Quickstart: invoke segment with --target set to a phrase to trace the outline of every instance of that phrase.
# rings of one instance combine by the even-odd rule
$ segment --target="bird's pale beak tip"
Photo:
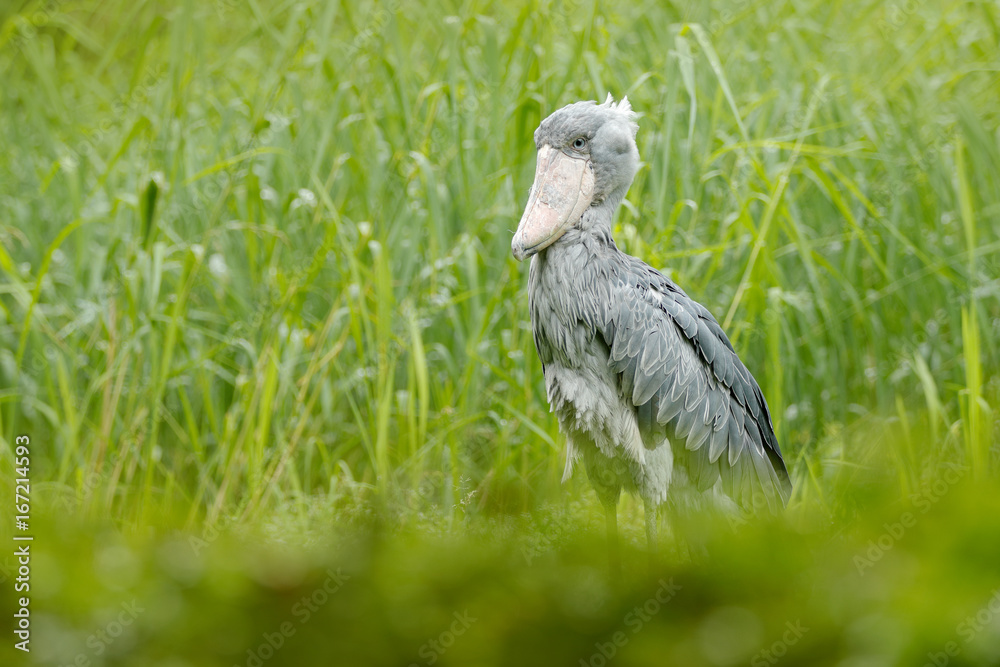
[[[523,261],[525,259],[526,255],[523,244],[516,234],[511,244],[511,249],[513,257],[519,262]]]

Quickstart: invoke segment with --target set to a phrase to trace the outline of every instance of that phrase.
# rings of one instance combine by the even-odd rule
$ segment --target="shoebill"
[[[637,122],[626,97],[616,104],[609,95],[604,105],[589,101],[567,105],[546,118],[535,131],[536,171],[526,206],[512,241],[512,253],[518,261],[531,257],[527,293],[534,341],[543,369],[548,401],[567,440],[564,481],[581,461],[606,513],[612,568],[617,568],[617,505],[622,489],[643,499],[649,552],[655,552],[658,508],[668,501],[672,479],[681,478],[701,491],[716,486],[745,508],[778,510],[788,499],[791,487],[763,394],[713,315],[657,270],[618,249],[612,235],[612,220],[638,170]]]

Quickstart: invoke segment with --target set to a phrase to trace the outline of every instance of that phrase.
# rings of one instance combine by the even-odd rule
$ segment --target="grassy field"
[[[41,0],[0,6],[0,469],[5,504],[14,497],[16,437],[30,437],[32,653],[22,655],[5,632],[3,664],[180,665],[339,664],[350,665],[981,665],[1000,664],[1000,14],[995,2],[805,0],[610,4],[589,1],[427,3]],[[614,226],[619,247],[662,269],[717,316],[764,390],[795,487],[786,515],[733,526],[698,516],[672,522],[660,564],[647,571],[640,504],[622,505],[626,574],[620,583],[606,578],[602,512],[583,478],[561,485],[563,442],[548,408],[528,321],[525,266],[511,259],[509,244],[535,168],[532,131],[546,114],[575,99],[603,99],[609,91],[639,110],[641,169]],[[0,555],[5,619],[15,610],[15,559]],[[0,525],[4,545],[16,531],[11,518]]]

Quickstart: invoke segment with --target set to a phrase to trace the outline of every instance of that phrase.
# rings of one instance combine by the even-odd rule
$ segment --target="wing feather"
[[[617,288],[597,323],[610,351],[609,365],[619,378],[621,393],[635,404],[638,424],[647,447],[655,447],[666,436],[677,454],[684,455],[691,480],[699,488],[710,486],[721,476],[724,490],[745,507],[767,506],[774,510],[789,499],[790,483],[762,392],[713,316],[665,277],[634,258],[623,256]]]

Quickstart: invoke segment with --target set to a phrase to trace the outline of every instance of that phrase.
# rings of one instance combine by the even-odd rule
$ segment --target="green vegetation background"
[[[997,480],[1000,332],[1000,11],[994,2],[803,0],[613,4],[586,1],[425,3],[43,0],[0,7],[0,458],[4,504],[14,498],[14,436],[31,436],[33,662],[48,665],[410,664],[477,665],[1000,664],[1000,484]],[[665,271],[717,315],[764,390],[796,488],[785,516],[733,526],[701,514],[672,516],[659,563],[647,569],[639,507],[622,504],[626,573],[621,582],[606,576],[602,518],[584,478],[561,486],[562,442],[547,406],[526,312],[525,268],[511,259],[508,244],[533,173],[532,130],[552,110],[577,99],[602,99],[627,94],[641,116],[638,143],[644,162],[615,226],[619,246]],[[13,548],[2,547],[3,618],[15,609]],[[4,665],[28,660],[3,633]],[[11,545],[12,519],[0,525],[0,540]]]

